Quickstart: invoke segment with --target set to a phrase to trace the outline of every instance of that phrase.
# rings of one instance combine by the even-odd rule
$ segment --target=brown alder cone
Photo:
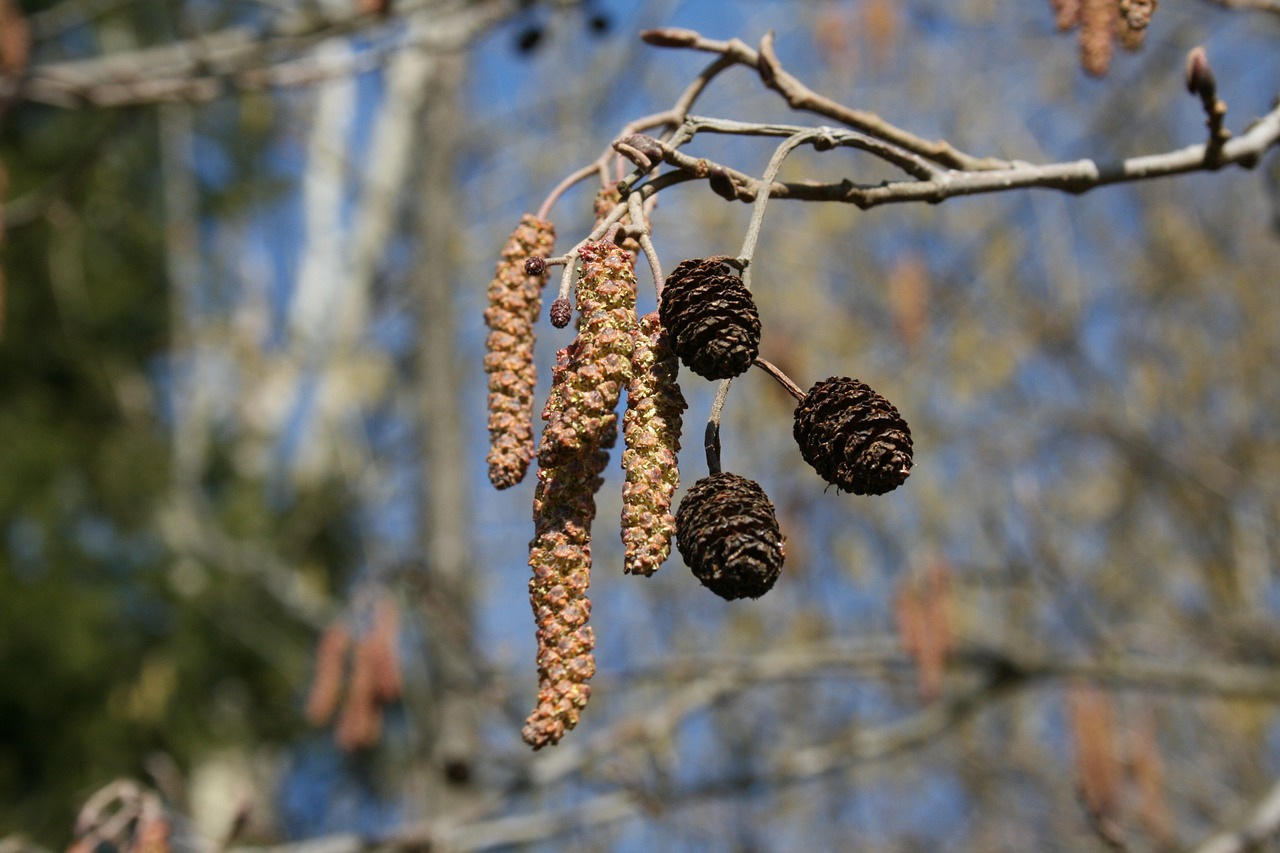
[[[1079,44],[1081,64],[1085,71],[1095,76],[1104,76],[1108,71],[1113,51],[1113,43],[1117,22],[1116,0],[1081,0]]]
[[[485,322],[490,330],[486,342],[485,370],[488,375],[488,398],[490,445],[488,460],[490,481],[497,489],[504,489],[521,482],[534,453],[533,424],[533,397],[537,379],[533,359],[534,336],[533,325],[539,314],[545,275],[527,275],[524,265],[528,257],[549,255],[554,243],[554,225],[526,213],[504,248],[489,286]]]
[[[616,431],[614,412],[624,387],[630,382],[632,373],[633,332],[636,327],[635,303],[636,285],[629,254],[612,242],[589,243],[579,250],[581,264],[577,289],[577,303],[581,321],[578,335],[566,350],[567,363],[561,382],[554,382],[542,416],[546,423],[538,450],[539,466],[552,467],[578,457],[601,445],[600,436],[611,427]]]
[[[616,418],[611,415],[598,445],[558,465],[540,467],[534,502],[535,535],[530,544],[529,564],[533,573],[528,587],[535,618],[539,688],[537,702],[522,731],[523,740],[536,750],[557,743],[567,731],[575,727],[590,696],[589,680],[595,674],[594,635],[587,623],[592,605],[587,595],[591,568],[590,527],[596,512],[594,496],[603,481],[601,474],[608,462],[608,449],[616,438]],[[568,368],[562,363],[555,371],[563,377]]]
[[[346,673],[346,659],[351,640],[350,634],[343,621],[335,621],[326,628],[318,643],[315,658],[315,671],[305,707],[304,716],[312,726],[322,726],[328,723],[337,707]]]
[[[684,260],[668,275],[662,293],[659,310],[663,325],[669,334],[672,345],[684,365],[702,377],[713,380],[736,377],[749,369],[759,350],[761,327],[758,310],[751,295],[728,258],[721,256]]]
[[[677,544],[683,559],[702,584],[725,600],[760,597],[775,585],[785,558],[785,549],[774,506],[757,482],[722,470],[699,480],[688,490],[677,512]]]
[[[621,463],[626,473],[623,491],[621,533],[624,546],[624,573],[652,576],[668,558],[675,529],[675,518],[671,510],[673,496],[679,485],[678,456],[683,411],[687,406],[677,382],[679,363],[663,332],[657,312],[653,312],[641,319],[635,338],[632,381],[628,388],[628,405],[623,419],[625,448]]]
[[[793,434],[803,457],[825,480],[840,490],[859,495],[879,495],[894,490],[908,478],[913,462],[913,446],[909,425],[893,405],[863,382],[847,377],[830,377],[813,385],[795,409]]]

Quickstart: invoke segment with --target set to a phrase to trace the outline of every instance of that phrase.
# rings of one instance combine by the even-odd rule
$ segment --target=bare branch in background
[[[466,3],[421,0],[397,4],[397,17],[423,16],[430,24],[408,34],[384,34],[384,40],[362,51],[320,56],[308,53],[327,40],[349,36],[356,31],[386,26],[381,17],[364,14],[354,5],[346,17],[289,19],[266,36],[247,27],[235,27],[183,41],[80,60],[34,64],[21,77],[10,74],[0,80],[0,98],[44,103],[65,108],[114,107],[180,100],[206,101],[236,92],[303,85],[362,72],[383,65],[393,51],[404,50],[457,51],[494,23],[510,16],[519,4],[514,0],[482,0]]]

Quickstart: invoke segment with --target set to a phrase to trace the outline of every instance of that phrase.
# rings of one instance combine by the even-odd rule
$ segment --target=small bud
[[[546,262],[544,258],[537,256],[532,256],[525,261],[524,270],[527,275],[535,276],[542,275],[546,269]]]
[[[643,42],[652,46],[674,48],[695,46],[699,37],[697,32],[689,29],[674,27],[666,27],[643,31],[639,34]]]
[[[534,25],[524,28],[517,36],[515,42],[515,49],[522,54],[528,54],[537,49],[542,42],[544,37],[544,29],[540,26]]]
[[[663,145],[657,140],[643,134],[632,134],[615,141],[612,146],[615,151],[625,157],[642,170],[648,171],[657,163],[661,161],[663,156]]]
[[[1208,62],[1206,51],[1203,46],[1197,46],[1188,53],[1185,66],[1185,79],[1188,93],[1199,95],[1203,98],[1212,98],[1216,90],[1216,82],[1214,74]]]
[[[552,325],[557,328],[563,328],[569,324],[572,316],[572,309],[569,300],[565,298],[557,298],[552,303],[549,310],[550,318]]]
[[[712,168],[708,174],[709,186],[717,195],[730,201],[737,200],[739,194],[736,186],[726,170],[721,167],[717,166]]]
[[[775,54],[773,44],[773,34],[771,30],[762,38],[758,53],[757,71],[763,84],[767,87],[772,88],[776,86],[778,75],[780,71],[780,65]]]

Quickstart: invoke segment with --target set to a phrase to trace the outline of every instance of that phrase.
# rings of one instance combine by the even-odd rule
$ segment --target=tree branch
[[[946,141],[930,141],[915,135],[867,111],[853,109],[814,92],[782,68],[773,50],[773,36],[770,32],[763,38],[758,52],[739,40],[719,41],[704,38],[698,33],[687,30],[652,30],[641,35],[647,42],[656,46],[684,48],[715,53],[735,63],[755,69],[766,86],[780,94],[793,109],[816,114],[888,141],[904,149],[949,167],[967,170],[980,170],[1006,167],[1008,163],[997,158],[978,158],[960,151]],[[660,35],[678,33],[680,39],[663,41]]]
[[[1216,5],[1231,9],[1252,10],[1270,12],[1274,14],[1280,14],[1280,0],[1206,0]]]
[[[521,5],[515,0],[476,0],[466,3],[431,0],[403,0],[398,6],[401,18],[415,13],[430,17],[430,26],[410,37],[393,38],[332,62],[305,53],[326,40],[383,24],[378,18],[354,11],[340,17],[293,19],[267,35],[248,27],[235,27],[168,44],[78,60],[32,65],[24,77],[0,77],[0,99],[37,102],[65,108],[124,106],[180,100],[206,101],[232,92],[308,84],[336,76],[357,73],[381,65],[391,53],[408,47],[448,51],[460,49],[482,30],[513,13]]]
[[[1280,782],[1277,782],[1265,796],[1257,803],[1245,825],[1238,829],[1222,832],[1213,836],[1194,849],[1194,853],[1245,853],[1256,848],[1263,842],[1280,832]]]
[[[1200,144],[1157,154],[1138,156],[1102,165],[1091,159],[1039,165],[1016,160],[1005,168],[973,171],[936,168],[908,150],[856,131],[828,129],[828,136],[836,146],[858,148],[916,175],[917,179],[892,181],[874,185],[856,184],[846,179],[837,183],[797,182],[770,184],[771,197],[809,201],[844,202],[866,209],[889,203],[914,202],[937,203],[953,197],[1029,188],[1053,189],[1079,194],[1098,187],[1201,171],[1213,171],[1230,164],[1253,169],[1268,150],[1280,144],[1280,103],[1243,133],[1218,146]],[[653,193],[686,180],[707,179],[719,169],[734,183],[740,201],[753,201],[762,184],[757,179],[714,161],[691,156],[671,146],[654,140],[661,147],[664,161],[677,168],[642,185]],[[735,122],[692,116],[685,125],[695,131],[768,136],[791,136],[806,130],[803,126]]]

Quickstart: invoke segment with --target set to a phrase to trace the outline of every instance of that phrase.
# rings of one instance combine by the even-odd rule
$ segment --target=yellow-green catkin
[[[625,474],[621,523],[625,573],[649,576],[658,570],[670,554],[676,522],[671,510],[673,496],[679,485],[678,456],[683,411],[687,406],[677,382],[678,359],[666,339],[656,311],[643,317],[634,336],[633,375],[628,390],[628,405],[623,419],[624,451],[621,459]]]
[[[555,235],[553,224],[526,213],[505,246],[488,289],[488,305],[484,315],[489,331],[486,342],[485,370],[488,375],[488,399],[490,448],[487,459],[490,482],[498,489],[504,489],[521,482],[534,455],[533,422],[533,405],[537,376],[533,360],[534,334],[533,326],[539,315],[545,275],[528,275],[524,266],[528,257],[547,257],[553,248]]]
[[[593,630],[586,624],[590,614],[591,525],[596,513],[595,496],[617,434],[616,408],[623,387],[630,381],[635,319],[635,280],[629,254],[610,242],[590,243],[581,249],[577,301],[580,317],[579,332],[571,344],[560,351],[543,417],[546,422],[538,450],[539,471],[534,503],[535,536],[530,544],[530,595],[537,631],[539,698],[521,734],[535,750],[557,742],[576,725],[590,695],[589,680],[595,672]]]
[[[609,241],[585,244],[579,251],[580,263],[577,290],[577,305],[580,316],[578,336],[570,347],[570,360],[563,384],[554,384],[543,414],[546,424],[538,450],[539,465],[548,467],[579,455],[600,444],[597,438],[616,418],[614,413],[623,389],[631,379],[631,358],[634,345],[636,282],[629,253]]]
[[[608,450],[616,439],[616,420],[611,417],[594,436],[594,444],[575,456],[568,456],[553,465],[540,465],[534,501],[535,534],[530,544],[529,563],[533,573],[528,587],[537,629],[538,700],[522,731],[523,739],[535,749],[557,743],[576,723],[590,696],[589,680],[595,673],[593,630],[586,624],[592,607],[587,594],[591,569],[590,528],[596,514],[595,493],[603,482],[601,474],[608,462]],[[581,341],[576,341],[562,350],[553,374],[553,390],[561,400]]]

